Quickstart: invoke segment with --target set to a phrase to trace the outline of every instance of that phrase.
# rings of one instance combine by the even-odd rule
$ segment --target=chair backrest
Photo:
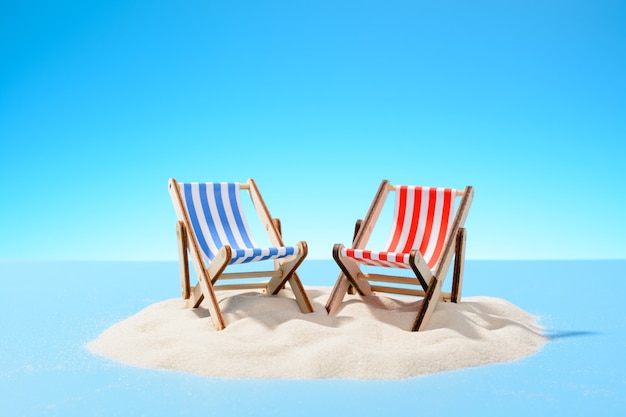
[[[457,192],[453,189],[445,188],[410,186],[395,186],[396,195],[393,220],[386,247],[385,252],[408,253],[414,249],[418,249],[431,269],[437,264],[453,221],[455,201]]]
[[[248,227],[242,208],[240,197],[240,183],[179,183],[179,190],[199,245],[205,257],[212,261],[216,254],[222,246],[229,245],[234,249],[242,249],[253,248],[257,246]]]

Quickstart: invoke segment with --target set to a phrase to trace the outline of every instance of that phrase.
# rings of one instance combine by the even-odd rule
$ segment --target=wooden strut
[[[466,191],[465,189],[461,190],[458,190],[457,188],[455,195],[457,197],[461,196],[461,197],[465,195]],[[397,191],[397,188],[401,186],[397,185],[388,185],[388,191]]]
[[[187,236],[183,221],[178,221],[176,224],[176,231],[178,247],[178,254],[180,274],[181,291],[181,295],[184,300],[190,299],[190,278],[189,273]]]
[[[457,303],[461,301],[462,286],[464,267],[465,250],[466,232],[466,228],[459,228],[456,238],[455,251],[453,270],[453,277],[451,293],[451,302]]]
[[[355,223],[355,226],[353,236],[353,246],[363,221],[362,219],[358,219]],[[355,292],[354,287],[350,284],[347,290],[347,293],[354,296]]]

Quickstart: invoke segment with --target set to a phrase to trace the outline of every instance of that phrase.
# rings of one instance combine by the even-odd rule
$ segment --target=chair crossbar
[[[225,273],[221,274],[220,279],[239,279],[252,278],[279,277],[282,275],[282,271],[278,270],[273,270],[269,271],[261,271],[239,272]]]
[[[388,184],[387,189],[389,191],[395,192],[399,188],[403,186],[401,185],[396,185]],[[455,196],[459,197],[463,197],[465,194],[465,190],[463,189],[455,189]]]
[[[424,297],[426,293],[425,291],[417,289],[403,288],[388,286],[372,285],[371,288],[372,291],[382,293],[395,294],[420,297]],[[452,301],[452,292],[441,292],[441,295],[444,301]]]
[[[365,274],[359,273],[358,276],[359,279],[365,279],[369,281],[383,282],[390,283],[395,283],[405,285],[414,285],[419,286],[421,285],[418,279],[414,277],[406,277],[396,276],[381,274],[377,274],[369,273]]]
[[[419,296],[423,297],[426,293],[422,290],[407,288],[387,286],[375,285],[371,285],[371,290],[374,292],[380,292],[385,293],[405,295],[414,296]]]
[[[215,291],[222,290],[231,290],[254,289],[264,289],[267,287],[267,283],[263,282],[264,283],[250,283],[230,284],[226,284],[216,285],[213,287]]]

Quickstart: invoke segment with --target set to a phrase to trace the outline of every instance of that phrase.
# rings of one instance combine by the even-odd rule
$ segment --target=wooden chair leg
[[[197,287],[202,291],[203,298],[208,302],[207,306],[209,310],[211,318],[217,331],[224,329],[226,325],[220,309],[213,285],[217,281],[229,262],[232,256],[231,248],[228,246],[223,246],[218,252],[213,260],[208,267],[199,271],[199,282]],[[198,253],[195,260],[202,261]]]
[[[341,272],[334,286],[331,291],[326,304],[325,307],[329,315],[333,315],[336,314],[340,307],[347,292],[349,287],[351,287],[350,283],[345,275]]]
[[[437,303],[441,295],[441,284],[434,275],[428,284],[428,290],[423,299],[415,321],[411,330],[414,331],[420,331],[426,326],[434,312]]]
[[[178,247],[178,254],[180,274],[181,295],[183,299],[187,300],[190,296],[190,283],[188,257],[188,237],[183,222],[179,221],[176,224],[176,231]]]
[[[342,257],[341,252],[344,246],[341,244],[335,244],[333,248],[333,257],[336,262],[342,271],[343,275],[347,278],[351,286],[353,286],[359,295],[371,295],[372,293],[371,287],[369,281],[362,279],[359,280],[360,271],[360,267],[358,263],[352,259]]]
[[[282,226],[281,222],[279,218],[272,218],[272,222],[278,234],[282,240]],[[274,264],[276,268],[278,268],[280,264],[279,264],[277,260]],[[282,289],[286,289],[286,282],[282,285]]]
[[[281,222],[279,218],[273,218],[272,221],[277,231],[279,236],[282,238],[282,229]]]
[[[302,313],[308,314],[309,313],[313,313],[314,309],[307,295],[303,285],[297,274],[294,271],[288,281],[297,303]]]
[[[281,289],[285,288],[286,281],[288,282],[298,305],[302,313],[312,313],[314,309],[307,295],[303,285],[296,272],[296,270],[305,258],[308,252],[308,248],[305,241],[301,241],[297,243],[299,250],[299,254],[291,260],[287,262],[278,261],[278,266],[282,275],[274,277],[267,283],[266,292],[273,295],[277,294]]]
[[[361,227],[363,219],[358,219],[355,224],[354,232],[353,237],[353,245],[354,245],[357,235]],[[353,296],[356,292],[353,285],[350,284],[347,289],[347,293]]]
[[[276,261],[281,274],[270,279],[267,284],[266,290],[268,294],[276,295],[282,288],[283,290],[285,284],[306,257],[308,249],[306,242],[302,241],[297,243],[299,250],[298,256],[293,256],[291,260],[285,261],[287,258]]]
[[[461,301],[462,286],[464,265],[465,250],[466,232],[465,228],[459,228],[456,238],[455,247],[455,256],[453,270],[453,277],[451,295],[451,302],[457,303]]]
[[[334,315],[339,309],[346,294],[354,295],[356,291],[354,287],[350,282],[345,273],[342,270],[330,294],[325,307],[329,315]],[[355,224],[353,239],[353,245],[355,241],[362,224],[362,220],[358,219]],[[333,255],[335,252],[333,249]]]

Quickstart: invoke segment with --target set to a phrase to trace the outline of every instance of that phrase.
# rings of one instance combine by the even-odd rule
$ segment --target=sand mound
[[[215,377],[236,378],[278,378],[301,379],[331,378],[372,379],[396,379],[519,359],[541,349],[546,340],[535,317],[505,300],[489,297],[468,297],[458,304],[440,302],[426,330],[418,333],[405,331],[412,325],[418,301],[397,298],[348,296],[337,316],[327,316],[324,307],[330,288],[314,286],[307,291],[316,308],[313,314],[302,314],[288,289],[273,297],[256,292],[222,292],[217,295],[228,327],[221,332],[214,331],[207,309],[185,310],[182,299],[171,299],[151,305],[129,318],[113,325],[86,346],[92,352],[133,366],[174,370]]]

